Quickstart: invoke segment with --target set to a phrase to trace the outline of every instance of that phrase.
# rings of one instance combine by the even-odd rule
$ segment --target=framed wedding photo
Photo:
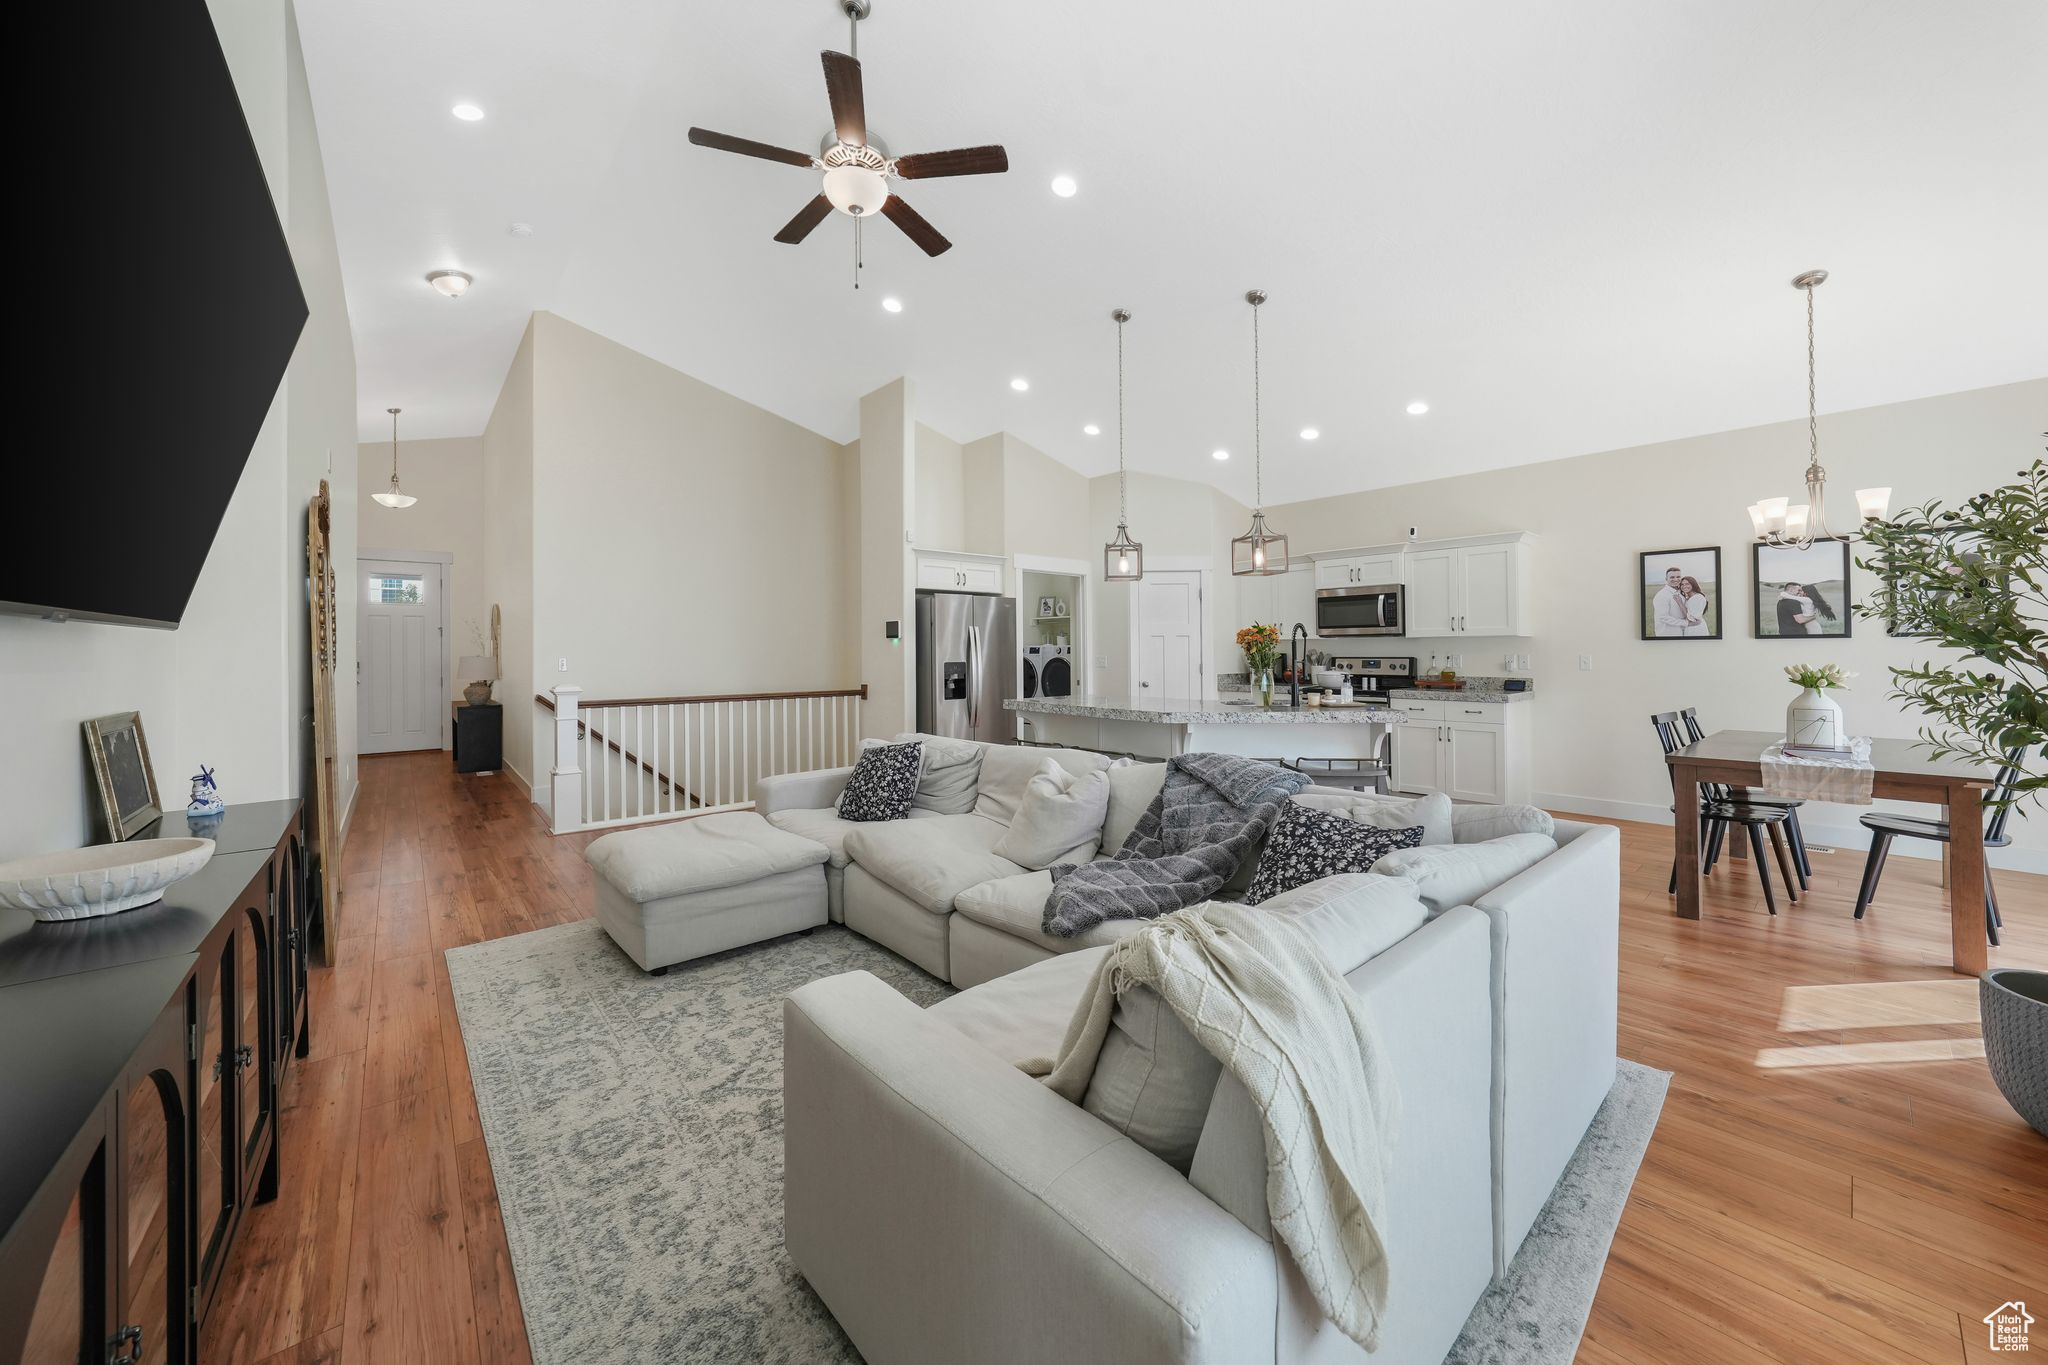
[[[1638,578],[1641,639],[1648,641],[1679,640],[1717,640],[1722,638],[1721,554],[1718,546],[1640,552]]]
[[[83,728],[105,827],[112,842],[125,841],[161,815],[158,790],[140,717],[138,712],[127,712],[85,721]]]
[[[1851,635],[1853,615],[1850,591],[1850,543],[1842,540],[1817,540],[1807,548],[1753,544],[1753,626],[1755,639],[1845,638]]]

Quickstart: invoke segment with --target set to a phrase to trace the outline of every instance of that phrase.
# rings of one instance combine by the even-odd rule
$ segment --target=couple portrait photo
[[[1720,553],[1715,547],[1640,553],[1642,640],[1719,639],[1722,633],[1719,597]]]
[[[1851,605],[1848,592],[1849,548],[1845,541],[1818,541],[1806,549],[1760,545],[1754,546],[1755,637],[1762,638],[1847,637],[1851,632]]]

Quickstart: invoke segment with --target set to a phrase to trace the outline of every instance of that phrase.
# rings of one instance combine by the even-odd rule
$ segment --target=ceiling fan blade
[[[901,178],[932,178],[1005,172],[1009,169],[1006,150],[1000,144],[903,156],[896,159],[895,172]]]
[[[865,146],[867,141],[861,63],[851,56],[833,51],[825,51],[821,54],[837,139],[844,143]]]
[[[688,139],[692,144],[743,155],[776,161],[807,168],[814,164],[814,159],[809,155],[742,138],[693,127],[689,130]]]
[[[802,208],[775,236],[774,240],[788,244],[801,243],[832,211],[831,201],[822,192]]]
[[[900,228],[907,236],[929,256],[936,256],[950,249],[952,244],[899,196],[892,194],[883,204],[881,212]]]

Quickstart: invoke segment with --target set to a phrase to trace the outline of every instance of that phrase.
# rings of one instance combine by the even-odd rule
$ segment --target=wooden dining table
[[[1873,796],[1943,806],[1950,831],[1950,859],[1946,890],[1954,971],[1970,975],[1980,975],[1988,966],[1985,908],[1984,800],[1993,782],[1986,770],[1958,759],[1937,759],[1912,740],[1873,739],[1870,757],[1874,769]],[[1666,756],[1674,786],[1675,854],[1678,869],[1676,914],[1685,919],[1700,919],[1702,893],[1700,783],[1718,783],[1741,787],[1762,787],[1762,751],[1783,737],[1771,731],[1720,730]]]

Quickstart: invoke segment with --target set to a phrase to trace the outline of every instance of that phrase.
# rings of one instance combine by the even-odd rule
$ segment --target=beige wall
[[[915,512],[912,528],[915,544],[923,549],[962,550],[968,548],[965,537],[965,474],[961,444],[919,422],[915,426]]]
[[[523,335],[483,435],[483,476],[485,592],[501,609],[501,673],[496,695],[506,710],[502,733],[505,765],[530,787],[546,782],[552,738],[544,723],[545,713],[531,700],[544,677],[550,686],[554,679],[538,671],[534,640],[534,358],[537,314]]]
[[[1535,780],[1539,802],[1557,808],[1649,820],[1668,820],[1669,785],[1647,718],[1654,712],[1697,705],[1708,728],[1780,729],[1792,692],[1779,670],[1793,662],[1837,662],[1860,675],[1840,698],[1853,733],[1911,739],[1919,723],[1888,697],[1888,667],[1931,657],[1923,643],[1887,638],[1880,623],[1855,620],[1851,638],[1794,643],[1751,639],[1750,538],[1744,507],[1764,495],[1797,495],[1807,449],[1805,422],[1798,421],[1278,507],[1271,516],[1301,553],[1400,540],[1412,524],[1424,538],[1516,530],[1538,532],[1533,558],[1536,633],[1525,640],[1413,641],[1408,652],[1459,649],[1467,672],[1499,675],[1508,649],[1533,655]],[[1938,498],[1950,504],[2006,481],[2040,451],[2048,394],[2048,379],[1826,416],[1820,421],[1821,457],[1831,472],[1831,521],[1853,520],[1855,487],[1891,485],[1895,507]],[[1712,642],[1645,642],[1638,639],[1638,551],[1719,545],[1725,586],[1723,640]],[[1810,811],[1815,841],[1867,846],[1851,808]],[[2016,820],[2013,862],[2048,872],[2048,821]],[[1870,578],[1854,570],[1854,596],[1867,597]],[[1591,671],[1579,671],[1579,655],[1590,655]]]
[[[228,801],[297,797],[304,792],[310,700],[304,572],[306,502],[331,466],[335,489],[333,540],[354,554],[354,373],[352,344],[326,203],[324,178],[290,6],[213,3],[209,8],[295,260],[311,312],[176,631],[0,617],[0,773],[0,858],[80,845],[101,837],[79,725],[86,719],[125,710],[141,711],[163,803],[182,809],[190,776],[202,762],[216,768]],[[345,667],[337,670],[338,704],[343,713],[340,796],[345,804],[354,790],[353,598],[343,595],[339,625]]]
[[[870,690],[863,712],[863,734],[882,738],[915,727],[913,576],[909,540],[916,509],[916,446],[913,385],[901,378],[861,398],[860,407],[859,474],[860,538],[856,557],[859,583],[859,609],[853,620],[862,680]],[[899,621],[900,641],[893,643],[885,638],[885,622]]]
[[[1236,586],[1229,573],[1228,541],[1249,526],[1249,510],[1221,491],[1203,484],[1159,475],[1133,473],[1128,476],[1128,512],[1131,537],[1143,546],[1145,569],[1198,569],[1207,571],[1205,605],[1210,625],[1201,670],[1211,687],[1215,673],[1241,670],[1242,662],[1233,642],[1237,625]],[[1118,518],[1118,480],[1114,474],[1089,480],[1088,549],[1094,560],[1096,622],[1086,674],[1088,691],[1103,695],[1124,695],[1130,691],[1129,636],[1134,585],[1102,579],[1101,548],[1114,537]]]
[[[456,661],[469,654],[489,655],[489,600],[485,553],[484,437],[400,441],[401,487],[420,500],[409,508],[395,509],[373,502],[373,495],[388,488],[392,453],[390,442],[361,444],[358,454],[359,542],[363,558],[374,558],[373,551],[440,551],[453,557],[446,574],[449,599],[448,698],[459,698],[470,679],[457,676]]]

